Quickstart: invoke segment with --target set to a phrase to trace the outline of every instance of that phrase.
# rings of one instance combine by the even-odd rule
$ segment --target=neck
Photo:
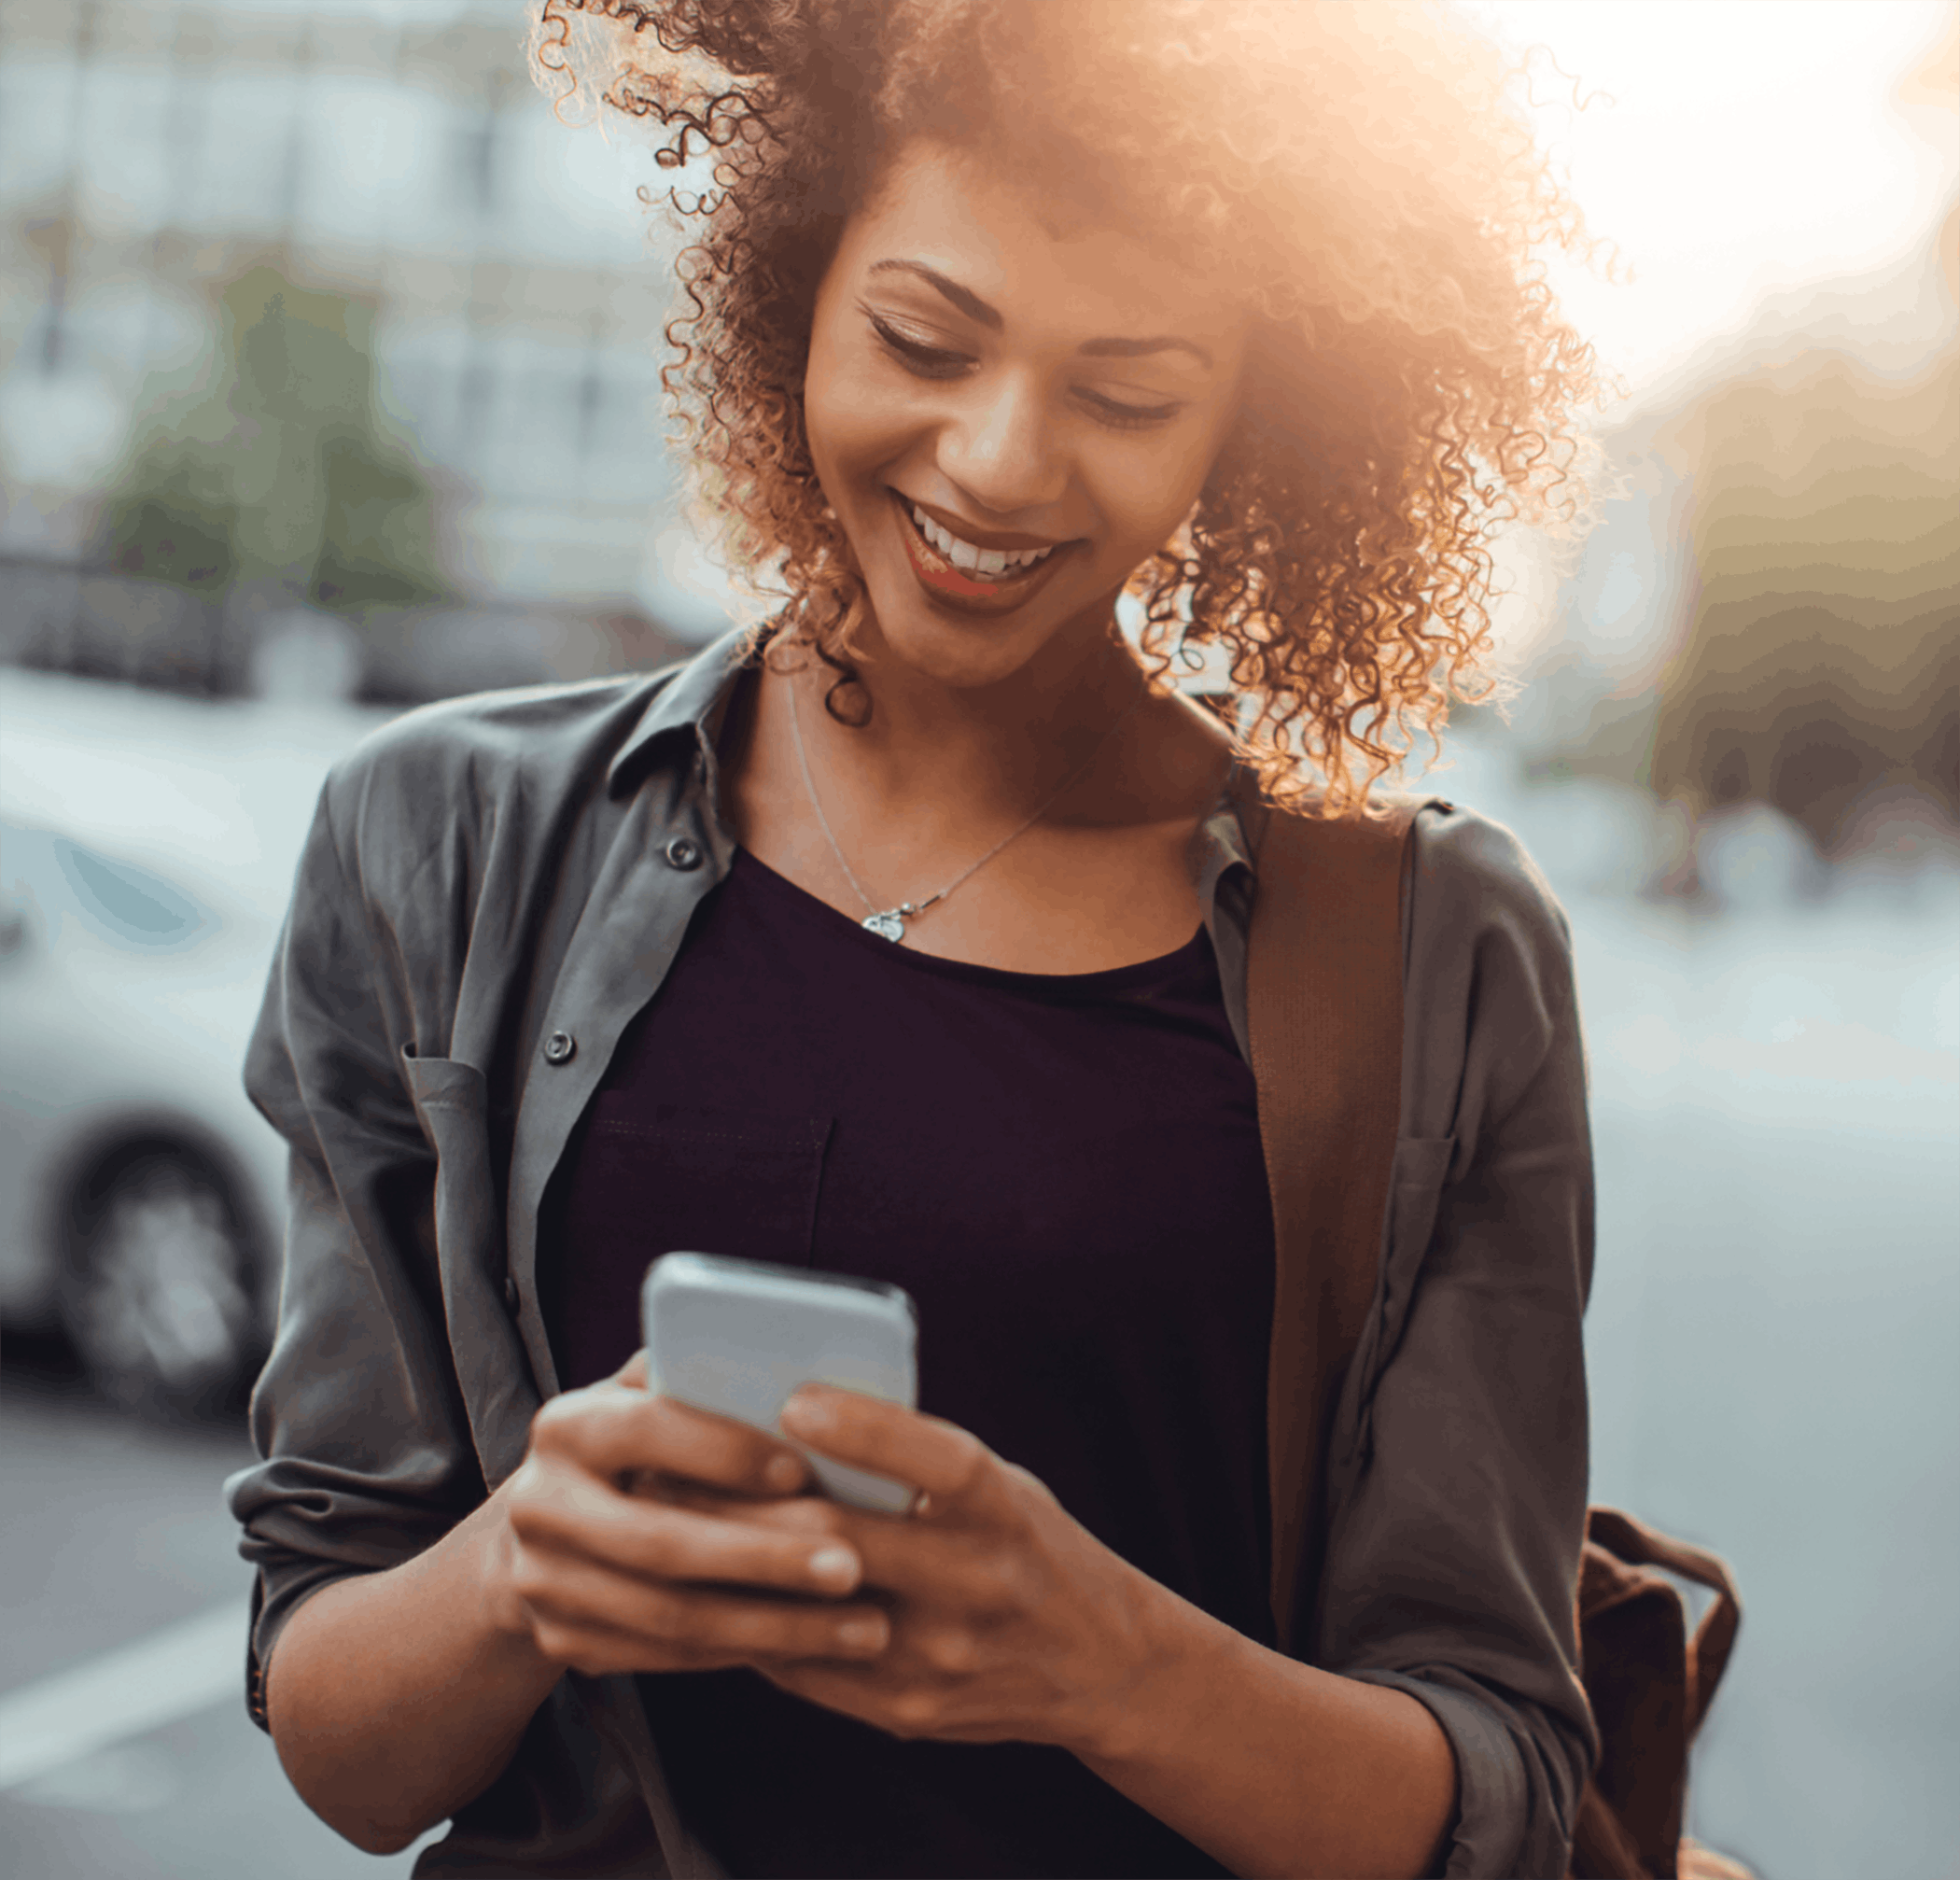
[[[1146,694],[1139,664],[1120,642],[1099,635],[1070,657],[978,684],[933,683],[889,654],[861,664],[874,712],[861,730],[835,722],[822,708],[832,671],[803,651],[784,647],[733,697],[721,737],[722,809],[735,838],[775,869],[856,919],[911,903],[933,924],[931,951],[1029,971],[1091,970],[1172,950],[1197,917],[1187,869],[1190,833],[1215,802],[1231,750],[1224,729],[1190,701]]]
[[[873,628],[863,636],[864,656],[857,665],[861,694],[872,709],[861,727],[838,723],[822,704],[836,676],[827,666],[804,654],[800,669],[781,671],[779,682],[795,687],[802,730],[814,760],[825,770],[847,767],[855,792],[905,805],[909,817],[943,813],[989,821],[1011,812],[1025,813],[1085,763],[1139,694],[1142,680],[1138,664],[1112,629],[1050,645],[1014,674],[978,683],[961,683],[918,670],[896,658]]]

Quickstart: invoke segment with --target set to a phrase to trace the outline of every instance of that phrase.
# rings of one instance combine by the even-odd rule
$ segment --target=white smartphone
[[[783,1438],[780,1413],[791,1394],[805,1382],[823,1382],[914,1408],[917,1400],[917,1311],[909,1295],[896,1284],[696,1252],[672,1252],[651,1262],[642,1288],[643,1334],[649,1359],[649,1387],[692,1405],[748,1423]],[[907,1512],[915,1491],[904,1484],[835,1463],[791,1442],[805,1456],[824,1491],[840,1502],[883,1513]]]

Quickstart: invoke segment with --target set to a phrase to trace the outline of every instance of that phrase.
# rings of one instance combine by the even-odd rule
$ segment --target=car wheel
[[[170,1422],[209,1416],[233,1400],[259,1354],[252,1253],[227,1186],[203,1161],[175,1147],[143,1146],[124,1153],[100,1168],[77,1197],[59,1294],[61,1322],[84,1368],[100,1394],[119,1408]]]

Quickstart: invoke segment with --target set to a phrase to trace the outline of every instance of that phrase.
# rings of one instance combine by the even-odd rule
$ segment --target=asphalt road
[[[1949,1586],[1960,1548],[1960,1113],[1952,910],[1769,912],[1715,924],[1603,902],[1575,908],[1594,1077],[1602,1239],[1588,1335],[1593,1386],[1594,1499],[1620,1504],[1729,1558],[1745,1601],[1742,1638],[1697,1759],[1689,1826],[1771,1880],[1957,1880],[1960,1803],[1951,1778],[1960,1747],[1960,1612]],[[377,1862],[342,1844],[294,1798],[239,1692],[246,1581],[218,1484],[249,1452],[237,1432],[156,1432],[108,1415],[36,1354],[9,1344],[0,1395],[0,1585],[11,1620],[0,1641],[0,1763],[17,1752],[22,1694],[40,1694],[103,1741],[23,1783],[0,1783],[0,1873],[26,1880],[217,1880],[405,1874],[413,1857]],[[175,1691],[178,1710],[118,1737],[116,1703],[90,1699],[88,1667],[107,1664],[109,1692]],[[229,1602],[238,1620],[178,1631]]]
[[[222,1477],[252,1456],[240,1430],[154,1430],[101,1409],[50,1352],[8,1340],[0,1396],[0,1582],[10,1621],[0,1634],[0,1719],[10,1699],[99,1661],[132,1668],[131,1649],[185,1621],[231,1606],[236,1616],[228,1646],[221,1622],[210,1628],[165,1698],[198,1705],[134,1736],[111,1740],[25,1783],[0,1790],[0,1872],[12,1880],[382,1880],[409,1873],[413,1852],[382,1861],[355,1850],[312,1815],[285,1780],[269,1740],[247,1720],[243,1697],[245,1624],[250,1573],[236,1553],[237,1529],[219,1500]],[[228,1693],[213,1698],[226,1658],[236,1667]],[[0,1730],[0,1757],[30,1747]],[[112,1680],[123,1691],[141,1677]]]

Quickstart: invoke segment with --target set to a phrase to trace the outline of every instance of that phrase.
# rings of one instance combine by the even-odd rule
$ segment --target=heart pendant
[[[894,943],[903,941],[904,934],[903,918],[896,911],[870,915],[861,924],[866,929]]]

